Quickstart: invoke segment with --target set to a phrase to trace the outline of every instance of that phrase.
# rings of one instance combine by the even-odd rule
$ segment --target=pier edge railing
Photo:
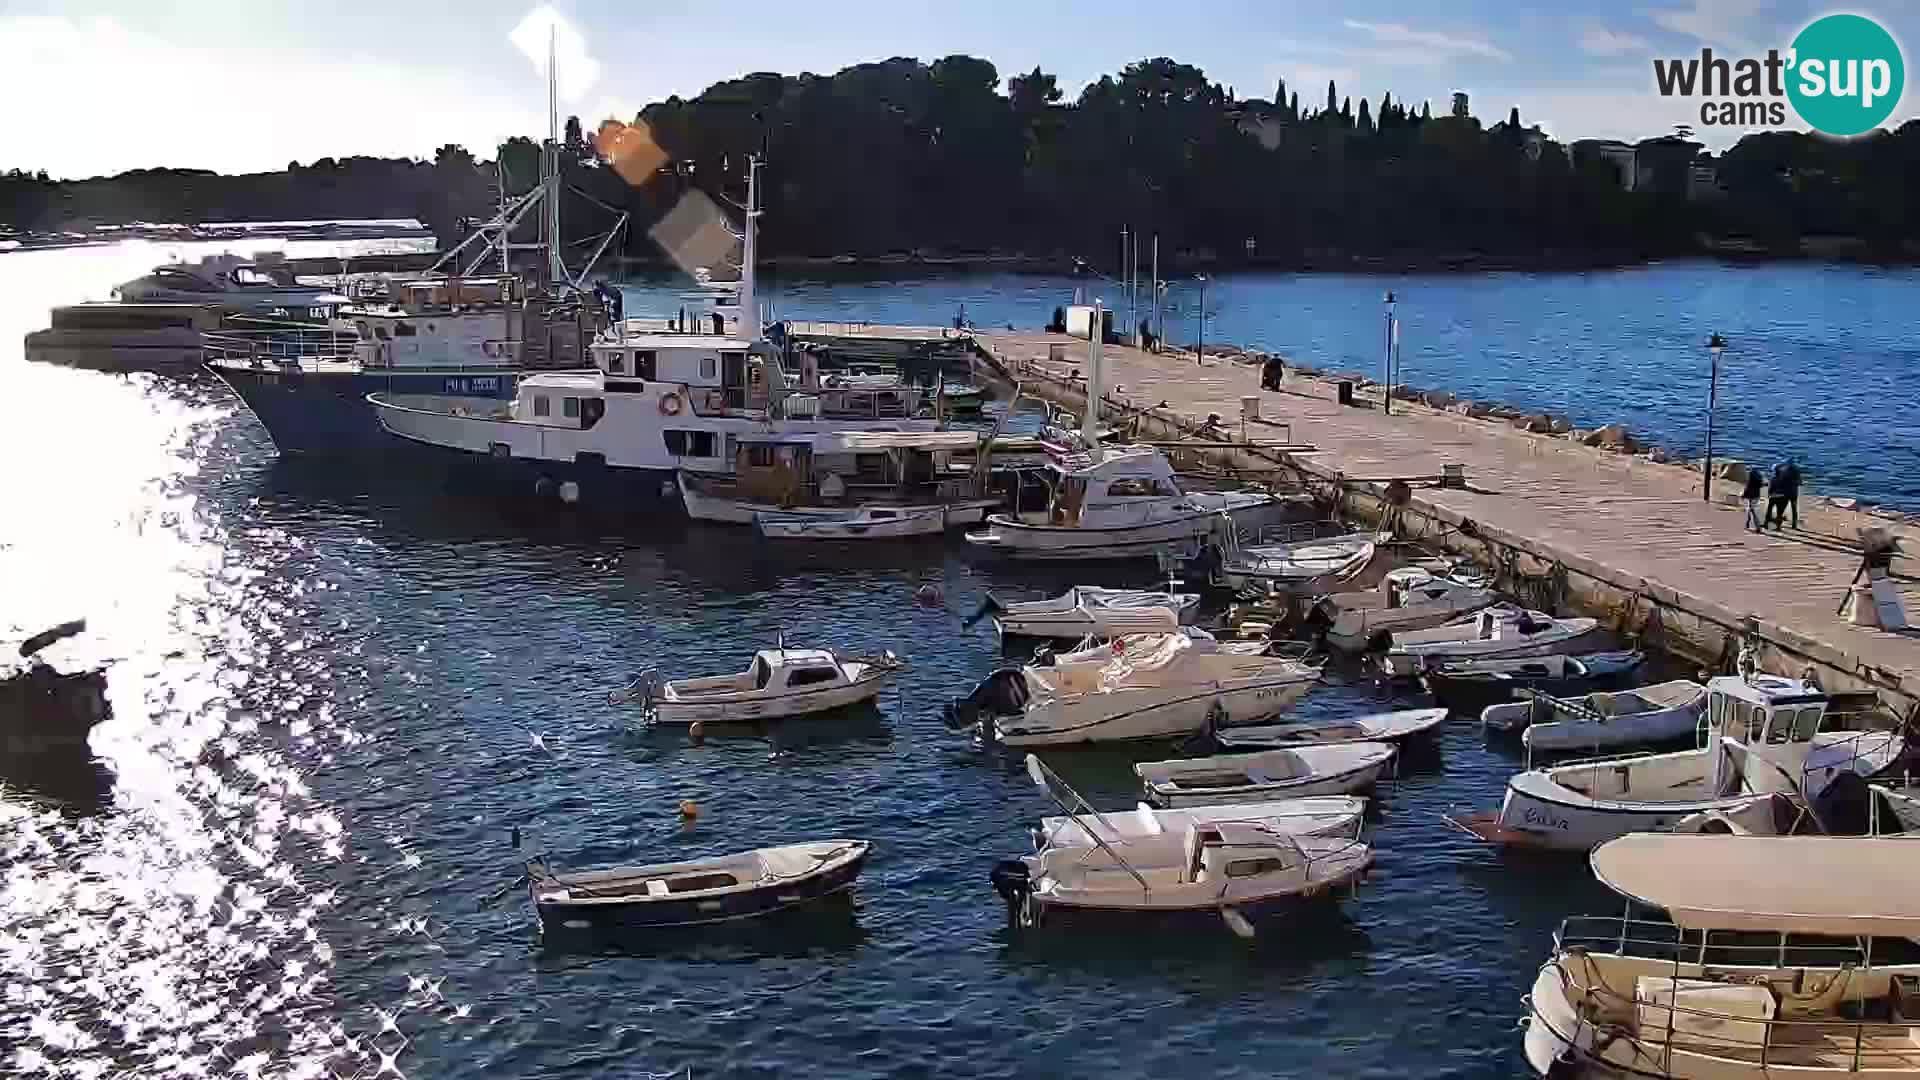
[[[1833,645],[1751,613],[1740,612],[1668,585],[1628,575],[1543,541],[1491,526],[1421,498],[1417,490],[1403,502],[1389,502],[1385,482],[1353,480],[1334,469],[1278,448],[1250,446],[1197,452],[1228,467],[1293,473],[1304,486],[1331,486],[1332,508],[1376,527],[1391,515],[1401,535],[1470,559],[1495,574],[1498,586],[1512,590],[1521,560],[1532,560],[1545,575],[1564,579],[1562,606],[1606,620],[1620,634],[1645,641],[1684,659],[1728,673],[1742,643],[1754,643],[1762,667],[1796,677],[1812,666],[1830,690],[1871,690],[1900,716],[1920,715],[1920,678],[1874,666]],[[1031,365],[1016,368],[976,337],[971,352],[978,365],[1001,380],[1020,383],[1066,409],[1086,408],[1085,380],[1072,381]],[[1137,417],[1143,434],[1169,439],[1219,438],[1221,434],[1157,406],[1144,406],[1102,394],[1103,405]]]

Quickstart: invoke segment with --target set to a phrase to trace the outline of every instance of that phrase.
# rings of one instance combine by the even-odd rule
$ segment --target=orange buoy
[[[691,821],[699,817],[699,806],[694,800],[687,799],[680,801],[678,809],[680,817],[685,821]]]

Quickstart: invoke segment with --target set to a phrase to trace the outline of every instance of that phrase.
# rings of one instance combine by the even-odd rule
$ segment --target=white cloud
[[[1705,44],[1749,48],[1753,39],[1754,21],[1764,6],[1764,0],[1692,0],[1687,8],[1654,10],[1647,13],[1656,25],[1672,32],[1692,37]]]
[[[1472,56],[1505,61],[1513,59],[1509,53],[1485,40],[1414,28],[1402,23],[1381,23],[1346,19],[1343,24],[1348,28],[1363,31],[1380,41],[1395,45],[1412,46],[1431,51],[1440,58],[1459,56]]]
[[[562,102],[576,102],[590,91],[599,78],[600,66],[588,50],[585,36],[567,19],[551,6],[542,4],[529,12],[509,35],[509,40],[533,65],[543,79],[548,76],[548,57],[552,55],[557,93]]]
[[[1590,23],[1583,28],[1578,42],[1581,49],[1590,54],[1602,56],[1612,56],[1637,53],[1649,53],[1652,47],[1648,41],[1631,33],[1615,31],[1595,23]]]
[[[44,168],[57,177],[101,175],[139,167],[195,167],[237,172],[280,169],[289,161],[355,155],[430,157],[436,146],[460,142],[484,158],[508,134],[542,134],[546,127],[541,97],[521,96],[525,88],[422,65],[385,65],[364,56],[236,50],[164,39],[129,29],[111,19],[0,15],[0,41],[7,42],[8,62],[0,65],[0,99],[16,105],[0,111],[0,167]]]

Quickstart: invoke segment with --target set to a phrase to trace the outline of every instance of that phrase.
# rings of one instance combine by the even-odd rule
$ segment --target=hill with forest
[[[1846,142],[1786,131],[1751,133],[1721,155],[1708,155],[1686,130],[1653,133],[1640,142],[1561,141],[1509,110],[1498,123],[1483,123],[1464,101],[1353,100],[1329,82],[1324,97],[1279,85],[1271,98],[1241,99],[1196,67],[1164,58],[1144,60],[1090,84],[1068,101],[1055,77],[1039,69],[1007,78],[984,59],[954,55],[927,64],[904,57],[850,67],[831,75],[755,73],[715,85],[693,99],[671,98],[589,132],[572,119],[558,153],[579,200],[566,213],[569,239],[584,244],[623,210],[636,221],[616,251],[639,259],[657,255],[646,229],[694,189],[736,206],[744,198],[746,158],[763,154],[763,251],[770,257],[904,258],[916,254],[1088,257],[1110,266],[1121,227],[1160,236],[1167,256],[1308,266],[1424,256],[1585,262],[1639,259],[1714,249],[1769,256],[1816,251],[1898,261],[1920,256],[1920,120]],[[28,232],[115,223],[414,217],[448,240],[495,208],[502,179],[510,193],[528,189],[539,174],[539,144],[515,137],[482,159],[460,146],[442,146],[430,161],[345,157],[246,176],[157,169],[66,182],[18,170],[0,176],[0,224]]]

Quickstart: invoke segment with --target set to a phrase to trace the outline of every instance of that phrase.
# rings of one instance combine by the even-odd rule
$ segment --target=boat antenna
[[[737,301],[739,305],[743,336],[752,341],[759,340],[762,324],[758,315],[755,285],[755,264],[757,260],[757,220],[760,214],[757,175],[763,164],[758,154],[748,156],[748,193],[742,242],[742,269]]]
[[[1099,419],[1099,410],[1102,391],[1102,359],[1101,352],[1104,318],[1101,302],[1095,298],[1092,308],[1088,334],[1089,344],[1088,358],[1089,362],[1086,405],[1083,411],[1082,436],[1089,453],[1099,445],[1097,434]]]
[[[545,173],[542,179],[545,193],[545,229],[549,280],[557,284],[566,284],[568,280],[561,253],[560,216],[560,170],[557,89],[557,21],[549,27],[549,45],[547,69],[549,88],[549,136],[543,158]]]

